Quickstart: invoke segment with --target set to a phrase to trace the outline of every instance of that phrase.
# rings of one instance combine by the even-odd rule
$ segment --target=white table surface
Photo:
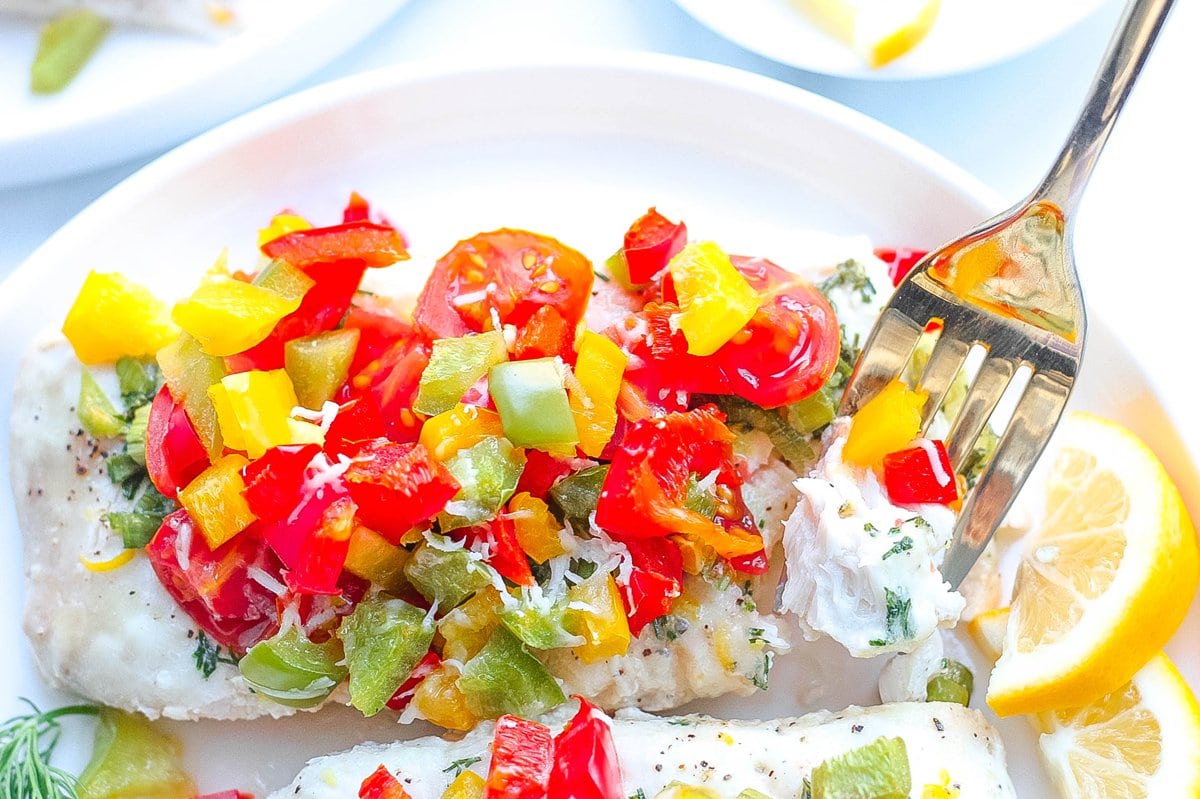
[[[1059,39],[1012,61],[968,74],[915,82],[859,81],[822,76],[778,65],[727,42],[689,17],[670,0],[413,0],[365,42],[296,89],[386,65],[409,62],[496,63],[599,49],[661,52],[714,61],[765,74],[838,100],[897,128],[949,158],[993,187],[1006,203],[1017,200],[1036,183],[1068,131],[1122,6],[1116,0]],[[1077,254],[1092,312],[1120,323],[1122,338],[1142,356],[1192,453],[1200,453],[1200,421],[1186,403],[1194,383],[1177,360],[1189,339],[1193,298],[1200,295],[1200,267],[1190,213],[1200,209],[1191,188],[1200,184],[1200,161],[1191,120],[1197,117],[1196,83],[1200,74],[1200,2],[1179,0],[1096,172],[1077,223]],[[9,273],[74,214],[150,159],[140,159],[73,178],[0,191],[0,277]]]

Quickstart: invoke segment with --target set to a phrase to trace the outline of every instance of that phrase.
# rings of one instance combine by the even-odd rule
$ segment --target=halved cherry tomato
[[[257,642],[274,634],[278,627],[276,594],[252,577],[252,568],[282,583],[281,564],[268,548],[254,526],[214,550],[210,549],[186,510],[180,509],[167,516],[145,551],[161,584],[195,623],[219,644],[239,652],[245,652]]]
[[[875,256],[885,263],[894,286],[898,286],[917,263],[926,255],[928,251],[908,248],[878,248],[874,250]]]
[[[710,405],[685,413],[676,412],[631,424],[614,456],[600,494],[595,517],[596,524],[622,540],[650,538],[680,534],[714,548],[723,558],[734,558],[759,552],[762,548],[761,536],[741,497],[741,484],[733,458],[733,436],[719,411]],[[686,506],[689,482],[712,477],[716,500],[716,520]]]
[[[623,250],[631,284],[643,284],[649,282],[666,267],[671,258],[680,251],[687,242],[687,229],[684,223],[673,223],[657,212],[655,208],[651,208],[643,216],[636,220],[625,234]]]
[[[358,374],[372,362],[380,357],[397,341],[414,339],[414,329],[410,322],[383,308],[370,308],[351,304],[342,327],[360,330],[359,341],[349,371],[351,375]]]
[[[412,799],[400,782],[384,765],[380,764],[377,769],[364,779],[359,788],[358,793],[359,799]]]
[[[397,442],[415,441],[419,436],[421,421],[411,410],[418,390],[420,377],[429,361],[429,345],[413,338],[405,337],[396,340],[390,347],[349,380],[347,390],[336,399],[341,403],[353,399],[364,400],[375,405],[384,424],[386,437]],[[336,436],[345,434],[340,430],[330,430]]]
[[[553,739],[547,726],[511,715],[503,715],[496,722],[492,746],[492,757],[484,792],[484,799],[545,799],[553,761]]]
[[[580,696],[575,696],[580,704],[580,709],[554,741],[554,761],[549,780],[547,799],[624,799],[621,771],[609,720],[604,713]]]
[[[428,339],[457,337],[494,328],[493,310],[501,323],[523,327],[541,306],[553,306],[572,328],[582,317],[589,298],[594,275],[591,263],[582,254],[552,238],[522,230],[503,229],[480,234],[460,242],[438,261],[417,302],[414,317],[417,325]]]
[[[513,349],[513,359],[532,359],[557,356],[569,363],[575,363],[575,326],[569,323],[553,306],[543,305],[535,311],[526,324],[519,330]]]
[[[446,504],[460,489],[458,482],[420,443],[394,443],[382,437],[363,443],[351,456],[352,462],[344,476],[350,492],[358,506],[358,515],[362,522],[394,544],[399,544],[404,534],[417,525],[429,521],[445,508]]]
[[[160,493],[172,499],[176,498],[179,490],[187,485],[210,464],[209,457],[182,405],[174,401],[165,384],[155,396],[152,403],[146,431],[145,452],[147,470],[151,480]]]
[[[675,599],[681,594],[683,575],[682,557],[678,546],[668,538],[650,538],[638,540],[628,540],[626,545],[631,555],[633,566],[628,585],[623,587],[622,598],[625,604],[631,634],[636,637],[645,626],[657,618],[670,613]]]

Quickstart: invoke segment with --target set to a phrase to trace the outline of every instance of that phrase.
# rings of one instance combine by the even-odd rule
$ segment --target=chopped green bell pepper
[[[506,437],[516,445],[547,449],[559,449],[577,444],[579,437],[564,382],[565,366],[559,358],[541,358],[501,363],[491,368],[488,379],[489,391],[498,410]]]
[[[61,91],[77,76],[106,37],[111,25],[108,20],[91,10],[83,8],[76,8],[59,13],[49,20],[41,30],[37,51],[30,72],[30,90],[36,94],[52,94]]]
[[[379,712],[428,651],[435,633],[435,624],[426,612],[400,599],[388,599],[381,595],[365,599],[342,622],[339,633],[345,652],[345,661],[349,670],[349,688],[352,705],[368,717]]]
[[[405,565],[404,575],[416,590],[430,602],[438,601],[439,609],[444,613],[459,605],[479,590],[492,583],[491,570],[478,556],[446,538],[437,537],[438,546],[426,542],[419,545]]]
[[[275,259],[268,263],[254,278],[253,284],[269,290],[289,300],[300,300],[317,282],[300,269],[281,259]]]
[[[458,403],[468,389],[494,366],[507,361],[507,349],[502,332],[494,330],[483,333],[455,338],[440,339],[434,342],[428,364],[422,373],[413,409],[421,414],[434,415],[451,409]]]
[[[788,423],[798,431],[804,434],[811,435],[821,430],[832,422],[836,414],[837,406],[837,398],[833,389],[824,386],[813,394],[800,401],[787,406],[786,413]]]
[[[568,610],[568,598],[565,593],[562,597],[552,600],[547,597],[534,599],[522,593],[515,603],[506,604],[498,613],[503,624],[524,643],[533,648],[542,650],[578,646],[586,643],[586,639],[580,635],[573,634],[566,629],[566,618]]]
[[[309,708],[321,703],[347,675],[347,667],[338,664],[342,659],[342,652],[336,639],[331,639],[323,644],[312,643],[297,627],[290,627],[271,638],[257,642],[237,664],[243,677],[253,690],[281,704],[299,708]]]
[[[932,702],[936,701],[957,703],[965,706],[969,704],[970,697],[973,690],[973,674],[967,666],[955,660],[942,658],[940,668],[927,682],[927,701]]]
[[[100,708],[92,757],[75,786],[80,799],[187,799],[196,795],[195,787],[182,765],[182,747],[175,737],[156,728],[154,723],[141,716],[108,708]]]
[[[438,518],[442,530],[447,531],[480,523],[493,517],[513,494],[525,464],[525,455],[505,438],[497,436],[487,436],[474,445],[459,451],[449,458],[444,464],[457,481],[461,488]]]
[[[76,410],[77,416],[84,430],[91,436],[99,438],[110,438],[122,435],[125,429],[125,419],[117,410],[107,395],[88,369],[83,369],[81,373],[81,385]]]
[[[159,350],[157,357],[158,364],[172,396],[183,405],[199,439],[212,460],[218,460],[223,453],[223,441],[215,407],[208,393],[209,387],[220,382],[227,372],[222,358],[207,354],[196,339],[183,332],[176,340]]]
[[[321,333],[288,341],[284,347],[285,369],[293,384],[300,406],[312,410],[320,409],[324,402],[331,400],[337,391],[346,381],[358,344],[360,333],[358,329],[348,328]]]
[[[519,639],[501,625],[494,630],[488,643],[464,665],[458,683],[470,711],[478,718],[495,718],[509,713],[528,718],[534,717],[564,702],[565,697],[559,684],[542,663],[527,651]]]
[[[610,468],[606,463],[578,471],[565,477],[552,486],[549,492],[551,501],[563,520],[570,524],[575,531],[587,531],[589,527],[589,517],[595,511],[603,484]]]
[[[826,760],[816,767],[812,776],[812,799],[904,799],[909,796],[912,786],[909,760],[903,739],[881,737],[866,745]]]

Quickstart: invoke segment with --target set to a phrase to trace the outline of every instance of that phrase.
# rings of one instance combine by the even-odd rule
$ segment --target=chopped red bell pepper
[[[368,201],[356,192],[352,192],[346,206],[343,211],[343,223],[366,221],[370,221],[370,207]]]
[[[151,480],[160,493],[172,499],[176,498],[179,490],[187,485],[211,463],[209,457],[182,405],[175,402],[165,384],[156,395],[152,403],[147,425],[145,447],[146,467]]]
[[[350,497],[341,495],[322,507],[319,519],[307,535],[302,538],[294,561],[285,575],[285,581],[290,589],[299,594],[311,594],[334,595],[341,593],[340,579],[349,547],[349,541],[354,528],[356,506]],[[298,524],[305,524],[308,508],[323,504],[323,499],[314,494],[314,501],[300,506],[297,518]]]
[[[276,594],[251,575],[253,569],[278,582],[282,582],[281,565],[262,539],[255,524],[214,550],[210,549],[186,510],[180,509],[165,517],[160,528],[145,550],[153,569],[161,584],[195,623],[219,644],[242,653],[259,641],[272,635],[277,629]]]
[[[576,696],[581,708],[554,741],[554,763],[550,775],[547,799],[624,799],[621,771],[608,717],[604,713],[580,696]]]
[[[595,517],[597,525],[624,541],[681,534],[712,547],[725,559],[756,553],[762,549],[761,536],[741,497],[741,481],[732,455],[733,434],[724,423],[724,416],[712,405],[684,413],[676,412],[631,424],[613,458],[600,494]],[[686,506],[689,481],[702,479],[715,475],[714,488],[721,501],[717,503],[718,522]]]
[[[404,242],[399,233],[392,227],[361,220],[326,227],[298,230],[285,234],[263,244],[260,249],[269,257],[282,259],[302,269],[314,264],[341,261],[358,261],[369,267],[384,267],[408,258]]]
[[[928,251],[908,248],[876,248],[873,253],[886,264],[894,286],[898,286],[917,263],[926,255]]]
[[[883,460],[884,483],[890,500],[899,505],[912,505],[929,503],[950,504],[959,498],[957,482],[944,442],[937,440],[924,440],[919,446],[886,455]]]
[[[431,650],[420,660],[408,677],[399,687],[386,704],[389,709],[399,712],[404,710],[411,701],[419,684],[430,674],[436,671],[441,662],[440,656]]]
[[[357,375],[372,362],[380,357],[398,341],[415,339],[415,333],[411,323],[385,309],[379,308],[367,308],[356,305],[350,305],[342,327],[359,330],[359,341],[348,374]]]
[[[512,520],[500,515],[484,524],[469,528],[467,535],[474,540],[487,537],[494,544],[490,555],[486,561],[502,576],[517,585],[532,586],[535,582],[526,554],[520,545]]]
[[[358,793],[359,799],[412,799],[400,782],[384,765],[380,764],[377,769],[364,779],[359,788]]]
[[[565,460],[553,456],[539,449],[530,448],[525,451],[526,461],[514,493],[527,492],[536,497],[545,497],[552,486],[562,478],[576,471],[578,467]]]
[[[325,436],[325,451],[333,457],[344,454],[348,456],[364,442],[385,436],[387,429],[379,404],[371,394],[363,392],[354,393],[349,387],[344,387],[335,398],[339,405],[339,411]]]
[[[545,799],[553,761],[553,741],[549,728],[537,722],[510,715],[503,715],[497,720],[492,745],[492,756],[484,791],[483,799]]]
[[[358,516],[364,523],[394,544],[399,544],[403,536],[414,527],[432,519],[445,508],[446,504],[460,489],[459,484],[445,467],[433,459],[421,443],[395,443],[383,438],[377,438],[360,445],[351,456],[351,463],[344,476],[351,495],[358,506]]]
[[[302,270],[316,282],[305,294],[296,310],[279,321],[268,336],[260,343],[243,352],[226,358],[225,362],[229,371],[238,372],[253,369],[267,370],[281,368],[284,363],[284,346],[288,341],[333,329],[345,316],[366,268],[362,261],[350,260],[311,263]]]
[[[675,599],[681,594],[683,575],[682,556],[678,546],[668,538],[651,538],[640,540],[631,540],[625,543],[632,557],[633,567],[628,585],[624,587],[623,596],[631,634],[637,636],[645,626],[657,618],[670,613]]]
[[[625,234],[623,250],[631,284],[643,284],[652,281],[654,276],[666,268],[671,258],[687,244],[687,229],[684,223],[673,223],[651,207],[643,216],[636,220]]]
[[[575,363],[575,328],[553,306],[543,305],[535,311],[526,324],[518,331],[513,350],[513,358],[517,360],[559,356],[569,363]]]
[[[272,523],[287,518],[295,507],[305,471],[321,448],[315,444],[303,445],[287,445],[268,449],[262,457],[248,464],[243,470],[242,476],[246,486],[243,495],[256,518]]]

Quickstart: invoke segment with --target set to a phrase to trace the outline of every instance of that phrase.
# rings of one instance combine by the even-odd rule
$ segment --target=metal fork
[[[946,440],[954,470],[963,475],[980,436],[1006,390],[1016,405],[992,456],[966,497],[941,573],[953,588],[960,584],[1003,519],[1054,430],[1072,390],[1084,351],[1086,316],[1072,251],[1074,215],[1091,171],[1174,0],[1133,0],[1126,8],[1070,136],[1041,184],[1024,201],[961,237],[927,254],[902,282],[868,337],[842,400],[841,413],[852,414],[891,381],[902,376],[922,335],[938,336],[931,355],[915,381],[928,395],[921,424],[924,434],[973,347],[986,352]]]

